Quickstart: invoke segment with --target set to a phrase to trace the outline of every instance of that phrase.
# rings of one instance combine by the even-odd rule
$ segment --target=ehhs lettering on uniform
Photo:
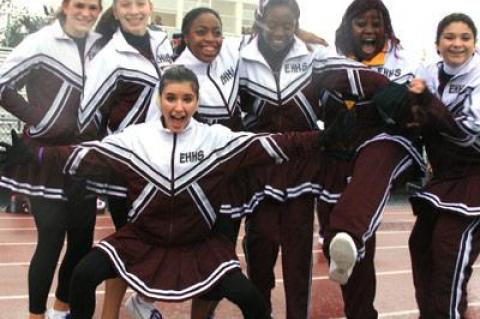
[[[288,63],[284,65],[285,71],[285,73],[298,73],[307,71],[309,63]]]
[[[158,54],[157,57],[157,63],[173,63],[173,59],[171,55],[169,54]]]
[[[235,77],[235,69],[233,66],[231,67],[221,74],[220,78],[222,83],[222,85],[224,85]]]
[[[402,74],[402,70],[400,69],[388,69],[383,67],[379,67],[378,69],[377,67],[377,71],[382,74],[389,78],[394,77],[392,76],[396,77],[400,76]]]
[[[456,94],[460,93],[462,91],[465,86],[466,85],[460,84],[451,84],[449,89],[449,93]]]
[[[185,163],[189,163],[201,161],[204,159],[204,151],[200,150],[201,151],[191,152],[186,152],[180,153],[180,163],[184,164]]]

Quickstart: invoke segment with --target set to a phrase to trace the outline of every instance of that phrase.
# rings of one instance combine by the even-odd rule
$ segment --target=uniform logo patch
[[[235,68],[232,66],[220,75],[220,80],[221,78],[222,85],[224,85],[235,77]]]
[[[306,72],[308,68],[309,63],[303,62],[305,63],[291,63],[285,64],[284,69],[285,67],[285,73],[297,73]]]
[[[449,93],[452,94],[457,94],[459,93],[464,89],[465,85],[461,84],[451,84],[449,88]]]
[[[389,78],[393,77],[397,77],[401,75],[402,74],[402,70],[400,69],[390,69],[382,67],[378,67],[380,68],[377,68],[378,72],[384,75]]]
[[[200,151],[192,152],[184,152],[180,153],[180,162],[181,164],[198,162],[204,160],[205,156],[203,151],[201,149]]]

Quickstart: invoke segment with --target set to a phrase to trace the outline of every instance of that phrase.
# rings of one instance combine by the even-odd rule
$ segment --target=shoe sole
[[[329,248],[331,263],[333,262],[337,268],[330,270],[329,275],[330,279],[343,285],[347,282],[351,274],[351,270],[356,262],[357,254],[354,244],[352,245],[352,241],[350,237],[337,235],[333,239]]]

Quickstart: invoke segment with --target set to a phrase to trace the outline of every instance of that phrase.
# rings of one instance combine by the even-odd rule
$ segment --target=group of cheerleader
[[[149,0],[116,0],[102,15],[102,0],[63,0],[56,20],[20,43],[0,68],[0,105],[26,124],[21,138],[12,132],[12,145],[2,143],[0,187],[29,196],[39,239],[28,272],[30,319],[91,318],[95,311],[95,289],[106,280],[106,293],[101,318],[117,318],[127,286],[135,291],[124,305],[134,318],[163,318],[153,301],[181,302],[192,298],[191,319],[214,318],[216,304],[224,298],[237,305],[245,318],[272,319],[271,292],[275,285],[274,267],[281,247],[287,319],[309,319],[312,253],[314,215],[317,211],[331,280],[341,284],[345,316],[354,319],[379,318],[374,303],[376,284],[374,263],[376,232],[381,222],[394,182],[413,171],[430,171],[426,185],[409,197],[416,219],[409,241],[416,298],[421,318],[464,318],[467,308],[467,285],[480,250],[480,137],[480,62],[476,48],[477,29],[469,15],[452,13],[440,20],[435,41],[440,60],[428,67],[406,52],[395,35],[389,13],[382,0],[354,0],[347,9],[336,32],[335,50],[316,36],[299,28],[300,10],[296,0],[260,0],[252,33],[238,38],[223,37],[221,16],[212,8],[196,7],[185,15],[181,28],[182,42],[174,55],[167,33],[148,26],[154,8]],[[116,231],[92,247],[97,196],[106,196]],[[246,275],[242,273],[235,248],[242,217],[245,221]],[[54,304],[47,312],[47,298],[66,237],[67,247],[60,266]]]

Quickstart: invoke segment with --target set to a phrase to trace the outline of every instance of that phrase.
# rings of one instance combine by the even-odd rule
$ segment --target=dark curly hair
[[[383,18],[385,30],[386,40],[390,41],[395,51],[400,47],[400,40],[395,35],[392,25],[389,11],[381,0],[354,0],[347,9],[342,18],[341,23],[336,32],[335,44],[338,52],[347,55],[351,54],[355,51],[352,30],[352,23],[353,19],[366,11],[374,9],[378,11]]]

